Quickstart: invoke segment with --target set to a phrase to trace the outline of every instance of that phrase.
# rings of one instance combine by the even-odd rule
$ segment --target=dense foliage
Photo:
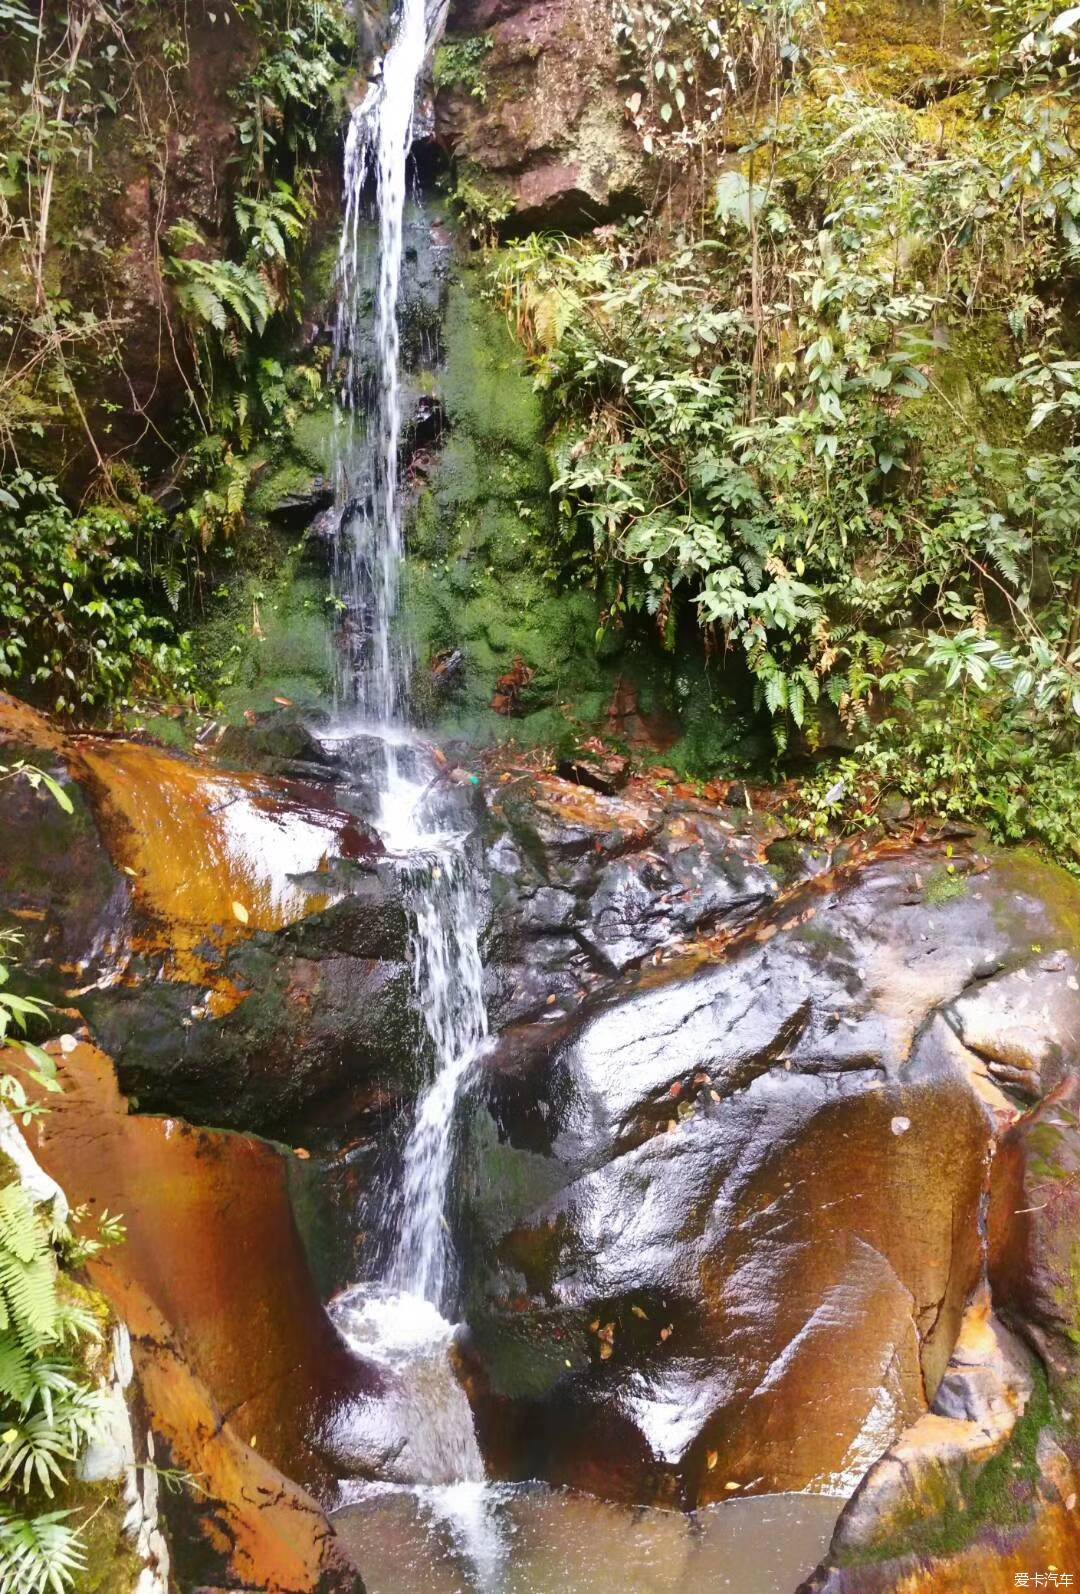
[[[54,1507],[56,1490],[96,1430],[103,1401],[86,1361],[102,1336],[94,1311],[61,1270],[76,1267],[121,1236],[120,1226],[104,1212],[98,1222],[98,1238],[76,1238],[75,1227],[87,1214],[65,1212],[58,1202],[37,1202],[6,1161],[0,1172],[0,1594],[63,1594],[85,1563],[75,1512]],[[25,1125],[44,1111],[40,1094],[58,1091],[56,1067],[50,1055],[27,1037],[30,1024],[48,1021],[43,1005],[10,989],[7,961],[19,946],[17,932],[0,932],[0,1078],[0,1115],[13,1115]],[[46,772],[22,764],[0,767],[0,781],[23,780],[46,790],[69,813],[72,807],[66,793]]]
[[[5,679],[60,712],[121,711],[135,699],[187,690],[191,685],[184,621],[209,586],[206,551],[233,534],[242,521],[254,467],[250,451],[273,441],[323,391],[322,363],[313,358],[286,365],[281,356],[302,309],[301,264],[312,240],[319,167],[339,135],[341,82],[356,53],[353,28],[338,0],[231,0],[219,9],[115,0],[57,10],[3,0],[0,69],[0,669]],[[184,119],[202,112],[192,89],[208,31],[230,87],[231,150],[209,196],[203,171],[185,168],[184,151],[197,146]],[[144,394],[126,368],[133,316],[158,320],[156,335],[171,371]],[[169,383],[187,396],[185,411],[163,431],[153,406]],[[148,236],[130,242],[133,184],[147,182]],[[142,310],[128,295],[133,280],[143,298]]]
[[[1069,355],[1068,307],[1080,249],[1080,184],[1069,129],[1077,18],[1020,6],[971,9],[995,28],[965,60],[965,86],[928,84],[915,105],[887,97],[842,65],[809,8],[764,3],[735,7],[722,51],[720,83],[690,103],[688,83],[705,84],[716,41],[703,8],[677,1],[638,12],[641,56],[627,111],[653,150],[663,134],[672,171],[668,201],[658,215],[578,241],[537,237],[501,252],[492,273],[551,404],[561,536],[555,564],[564,577],[593,582],[603,596],[605,628],[648,620],[671,647],[683,616],[694,614],[714,655],[734,651],[748,665],[780,751],[848,744],[853,753],[817,787],[813,824],[849,805],[852,818],[866,818],[889,786],[933,809],[985,818],[1000,836],[1037,835],[1076,863],[1080,676],[1080,364]],[[673,170],[681,149],[713,151],[737,129],[743,142],[738,161],[714,162],[707,188]],[[696,42],[673,75],[663,51],[696,18]],[[639,38],[620,12],[622,44]]]

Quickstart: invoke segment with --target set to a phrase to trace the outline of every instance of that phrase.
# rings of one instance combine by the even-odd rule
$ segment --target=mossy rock
[[[302,710],[325,707],[333,700],[335,645],[325,574],[310,556],[306,537],[292,537],[265,527],[238,549],[238,569],[232,581],[218,589],[210,615],[194,629],[195,649],[201,672],[222,704],[227,721],[238,722],[246,709],[262,712],[273,708],[275,698],[285,697]]]
[[[847,0],[831,0],[826,9],[826,32],[844,66],[860,76],[868,87],[884,95],[904,97],[926,85],[949,80],[962,71],[968,54],[961,10],[954,0],[939,4],[924,0],[859,0],[854,5]]]
[[[451,429],[482,441],[487,445],[503,440],[522,452],[542,446],[543,418],[540,403],[524,370],[521,352],[513,339],[504,316],[460,282],[450,290],[444,328],[446,366],[443,382],[443,397]]]

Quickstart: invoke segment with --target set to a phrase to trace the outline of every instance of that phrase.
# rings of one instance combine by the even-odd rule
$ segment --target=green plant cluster
[[[335,0],[312,0],[283,5],[277,0],[243,0],[238,13],[258,29],[261,45],[257,63],[234,90],[242,171],[233,202],[233,251],[216,255],[194,221],[174,223],[165,239],[164,273],[172,285],[194,349],[198,379],[190,394],[196,438],[189,460],[189,477],[209,476],[207,492],[194,496],[188,520],[204,545],[235,528],[245,501],[251,473],[240,458],[256,444],[279,441],[301,413],[317,404],[324,393],[325,353],[287,366],[282,357],[284,343],[303,311],[303,262],[312,242],[318,182],[317,156],[336,139],[342,107],[342,84],[356,47],[344,7]]]
[[[436,88],[460,88],[483,105],[487,102],[488,92],[486,61],[494,42],[489,34],[479,34],[460,40],[447,40],[436,49],[433,67],[433,80]]]
[[[1070,134],[1073,28],[1046,24],[1049,52],[1027,41],[1035,8],[1011,7],[1008,31],[969,63],[969,84],[944,110],[885,99],[842,69],[822,37],[804,37],[797,52],[764,51],[768,82],[758,93],[752,58],[726,127],[742,126],[741,158],[713,168],[706,203],[691,212],[676,186],[666,211],[581,241],[539,236],[504,250],[492,264],[492,286],[530,352],[552,421],[563,577],[594,584],[604,602],[602,629],[647,624],[672,648],[684,615],[697,616],[707,649],[743,658],[781,754],[847,743],[850,765],[824,779],[807,819],[865,821],[891,786],[929,810],[977,815],[1002,837],[1036,836],[1080,867],[1075,818],[1080,781],[1080,363],[1072,357],[1067,309],[1080,243],[1080,187]],[[773,38],[788,38],[791,7],[776,7]]]
[[[65,502],[54,481],[19,470],[9,476],[0,491],[0,681],[15,684],[59,714],[71,715],[130,706],[134,699],[171,693],[189,682],[188,638],[177,630],[173,616],[150,611],[145,603],[146,562],[160,540],[164,523],[160,512],[145,498],[131,504],[98,504],[76,513]]]
[[[113,714],[141,700],[189,691],[192,681],[185,622],[203,606],[225,543],[243,527],[255,477],[301,416],[325,399],[325,350],[290,357],[303,302],[302,274],[313,239],[319,163],[339,133],[343,81],[356,56],[354,28],[339,0],[236,0],[198,20],[220,34],[223,57],[234,62],[235,148],[222,164],[220,195],[193,192],[183,168],[196,78],[192,57],[192,16],[181,4],[110,1],[59,13],[5,0],[0,78],[0,676],[63,712]],[[141,404],[124,368],[128,322],[110,232],[127,224],[118,203],[133,163],[149,177],[156,215],[150,253],[135,268],[155,274],[162,306],[161,339],[186,402],[186,415],[164,435],[148,410],[125,417],[126,446],[110,436],[125,388]]]
[[[0,1171],[0,1594],[64,1594],[86,1563],[74,1511],[56,1507],[56,1492],[99,1425],[103,1400],[87,1361],[101,1339],[100,1324],[85,1295],[74,1288],[63,1270],[76,1268],[122,1237],[122,1226],[106,1212],[98,1217],[96,1237],[75,1235],[86,1212],[62,1213],[57,1203],[36,1202],[6,1161]],[[29,1025],[49,1018],[43,1005],[10,989],[8,962],[18,948],[18,932],[0,930],[0,1111],[26,1124],[45,1111],[39,1095],[60,1090],[53,1058],[27,1036]],[[0,781],[25,780],[48,793],[68,813],[72,804],[61,786],[46,771],[20,764],[0,767]],[[37,1086],[38,1095],[27,1094],[27,1080]]]

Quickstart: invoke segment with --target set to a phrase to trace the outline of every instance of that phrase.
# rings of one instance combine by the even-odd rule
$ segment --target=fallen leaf
[[[603,1341],[600,1345],[600,1358],[603,1360],[609,1359],[613,1353],[612,1345]]]
[[[275,696],[273,699],[274,703],[280,706],[293,706],[293,701],[283,696]]]
[[[294,1155],[301,1160],[309,1160],[311,1154],[306,1148],[298,1147],[294,1149]]]
[[[732,1481],[728,1481],[725,1485],[725,1491],[737,1491],[741,1486],[738,1482]]]
[[[123,866],[123,872],[129,876],[135,878],[137,877],[137,871],[133,868],[129,866]]]
[[[634,1316],[647,1321],[647,1313],[639,1306],[635,1304],[631,1309]]]
[[[249,921],[249,916],[248,909],[240,902],[234,900],[231,905],[234,917],[242,924],[247,924]]]
[[[714,1470],[718,1462],[718,1452],[714,1450],[707,1452],[706,1462],[708,1471]]]
[[[661,1341],[665,1341],[669,1338],[673,1331],[673,1325],[670,1324],[661,1329],[660,1334]]]

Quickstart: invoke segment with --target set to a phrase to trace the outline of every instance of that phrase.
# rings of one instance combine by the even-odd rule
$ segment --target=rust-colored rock
[[[1054,1090],[1045,1101],[1018,1120],[1001,1140],[993,1167],[989,1216],[989,1269],[995,1300],[1039,1351],[1053,1377],[1062,1385],[1074,1377],[1080,1364],[1080,1126],[1080,1078],[1073,1074]]]
[[[842,1561],[882,1550],[944,1512],[966,1510],[965,1488],[1008,1443],[1033,1391],[1033,1371],[1028,1353],[992,1314],[989,1291],[983,1283],[965,1313],[957,1341],[931,1411],[919,1417],[872,1466],[839,1519],[832,1543],[832,1555]]]
[[[69,1051],[56,1050],[65,1089],[31,1133],[36,1157],[76,1202],[123,1215],[128,1237],[89,1265],[90,1276],[131,1330],[137,1374],[155,1432],[166,1444],[173,1464],[194,1474],[207,1493],[199,1508],[210,1563],[224,1564],[241,1585],[292,1594],[350,1594],[360,1586],[308,1487],[325,1487],[332,1474],[317,1447],[317,1428],[366,1401],[379,1379],[344,1346],[321,1307],[292,1217],[281,1154],[252,1137],[195,1129],[177,1120],[130,1115],[116,1087],[109,1059],[82,1042]]]
[[[179,979],[198,979],[206,961],[198,949],[208,942],[220,950],[254,931],[276,931],[324,909],[337,893],[324,875],[332,858],[378,853],[379,847],[356,818],[332,808],[321,791],[263,777],[209,768],[137,743],[110,742],[80,746],[75,772],[88,780],[113,857],[131,880],[136,901],[146,919],[158,927],[157,945],[152,931],[141,938],[140,950],[159,949],[165,960],[165,972]]]
[[[844,1566],[827,1561],[795,1594],[1015,1594],[1016,1588],[1054,1588],[1053,1582],[1045,1580],[1049,1572],[1070,1574],[1076,1587],[1076,1569],[1080,1564],[1080,1512],[1076,1511],[1080,1476],[1075,1455],[1072,1459],[1045,1434],[1036,1451],[1038,1472],[1028,1520],[1017,1527],[985,1520],[972,1524],[971,1541],[963,1550],[913,1553],[886,1560],[856,1560]],[[1041,1574],[1044,1580],[1036,1584],[1035,1573]]]

